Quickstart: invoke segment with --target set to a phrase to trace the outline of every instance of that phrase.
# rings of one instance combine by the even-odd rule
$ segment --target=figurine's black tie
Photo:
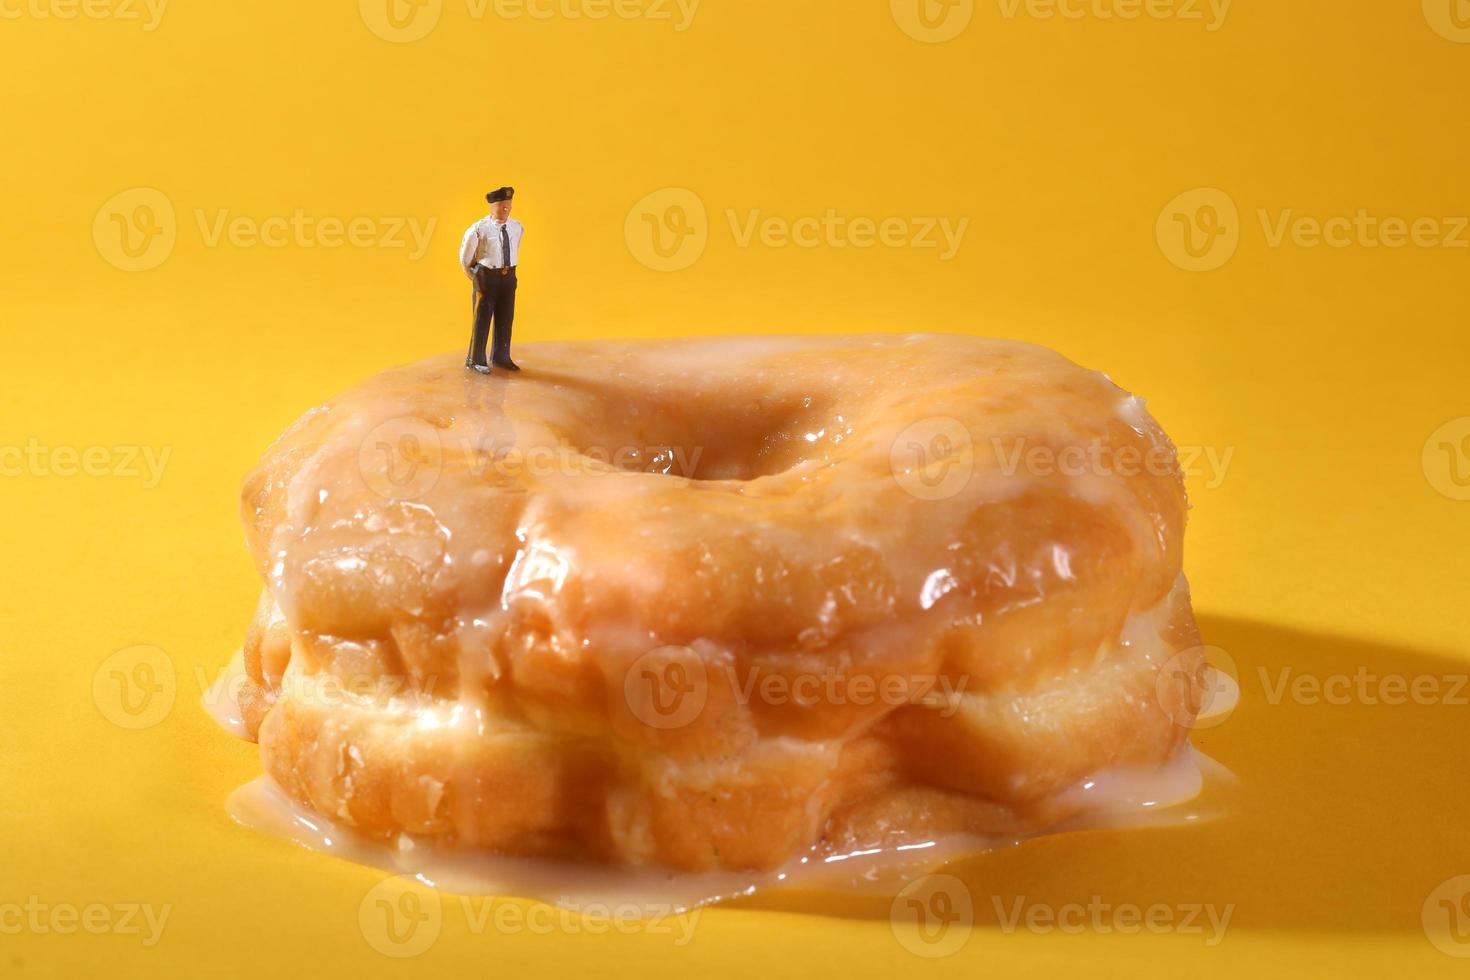
[[[502,224],[500,228],[500,233],[502,253],[502,267],[507,268],[511,266],[511,257],[507,226]]]

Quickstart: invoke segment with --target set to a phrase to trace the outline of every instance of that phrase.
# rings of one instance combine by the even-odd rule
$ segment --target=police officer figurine
[[[483,374],[489,374],[492,368],[486,362],[486,346],[492,320],[494,325],[492,364],[508,371],[520,370],[510,357],[511,340],[517,282],[516,268],[523,232],[522,224],[510,217],[514,188],[502,187],[486,195],[490,213],[469,228],[463,238],[460,253],[461,265],[474,284],[476,297],[472,337],[466,367]]]

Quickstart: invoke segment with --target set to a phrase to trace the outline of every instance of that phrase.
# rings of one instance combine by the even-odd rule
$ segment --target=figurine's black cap
[[[491,192],[486,195],[488,203],[493,203],[512,200],[515,192],[513,187],[503,187]]]

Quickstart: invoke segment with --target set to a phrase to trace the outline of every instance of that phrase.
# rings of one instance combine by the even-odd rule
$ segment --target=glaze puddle
[[[582,862],[465,852],[402,833],[392,845],[367,838],[299,805],[265,775],[235,790],[225,803],[230,816],[243,826],[340,859],[412,877],[429,886],[461,895],[529,898],[574,912],[594,906],[689,910],[719,902],[774,891],[805,891],[893,897],[908,883],[950,863],[1043,836],[1085,830],[1189,825],[1217,817],[1218,806],[1199,803],[1206,786],[1233,786],[1233,773],[1188,744],[1167,763],[1155,769],[1116,768],[1087,777],[1059,796],[1059,802],[1079,809],[1079,815],[1033,835],[994,838],[963,835],[841,854],[819,854],[814,850],[773,871],[688,873],[652,868],[618,868]],[[227,732],[244,738],[245,728],[237,698],[244,675],[243,656],[238,653],[203,698],[203,707]],[[1207,700],[1196,723],[1230,714],[1239,698],[1239,687],[1228,674],[1208,667]]]
[[[301,807],[265,775],[236,790],[226,802],[230,814],[238,823],[318,852],[416,879],[430,886],[457,894],[511,896],[533,899],[573,911],[597,906],[685,910],[774,890],[822,891],[885,896],[896,895],[906,883],[959,859],[1021,843],[1025,838],[985,838],[966,835],[846,854],[802,856],[775,871],[690,873],[608,867],[576,862],[459,852],[402,834],[394,846],[369,840]],[[1113,770],[1082,781],[1068,793],[1086,801],[1088,812],[1034,837],[1079,830],[1188,824],[1215,817],[1213,809],[1185,805],[1197,800],[1206,783],[1227,783],[1233,780],[1227,769],[1189,747],[1164,766],[1154,771]]]

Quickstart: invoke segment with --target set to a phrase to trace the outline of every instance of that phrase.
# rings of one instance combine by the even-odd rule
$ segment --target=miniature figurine
[[[474,317],[470,348],[466,360],[466,367],[483,374],[491,374],[491,367],[486,362],[486,346],[492,320],[494,329],[491,363],[510,372],[520,370],[510,357],[510,350],[517,284],[516,268],[523,232],[521,222],[510,218],[514,193],[513,187],[502,187],[486,195],[490,214],[472,225],[463,236],[459,261],[474,287]]]

